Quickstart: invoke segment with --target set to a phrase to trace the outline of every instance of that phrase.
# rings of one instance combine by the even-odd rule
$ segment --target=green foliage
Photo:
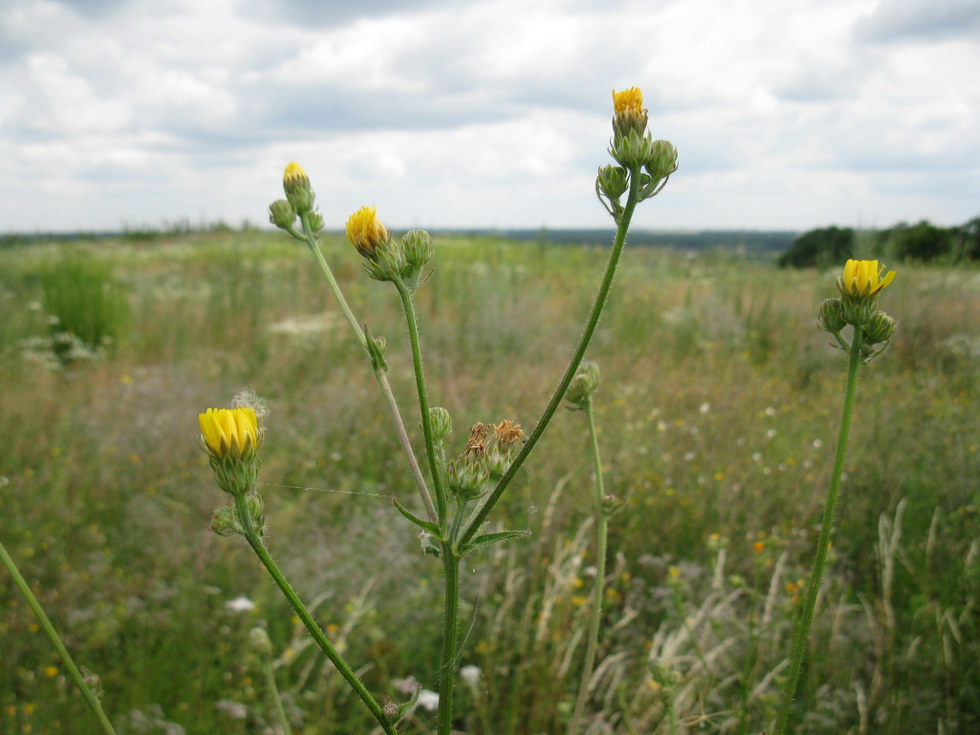
[[[834,226],[809,231],[797,237],[792,246],[778,257],[777,263],[781,267],[793,267],[800,268],[811,267],[826,268],[836,264],[842,264],[848,259],[853,257],[854,243],[854,230],[850,228],[840,228]]]
[[[900,224],[877,234],[877,250],[881,255],[894,261],[909,262],[927,262],[949,258],[955,241],[954,230],[938,227],[924,220],[914,225]]]
[[[128,321],[129,310],[126,292],[113,275],[110,265],[104,260],[88,252],[68,248],[59,257],[44,264],[40,274],[43,307],[48,318],[53,350],[58,359],[65,363],[77,360],[80,351],[89,350],[95,352],[113,347],[123,335]]]
[[[305,253],[277,234],[195,236],[158,245],[101,244],[86,250],[92,263],[112,255],[114,279],[127,286],[139,325],[102,364],[42,372],[16,350],[22,330],[5,343],[1,364],[0,535],[79,662],[101,677],[106,710],[122,732],[240,735],[276,727],[266,688],[247,642],[249,629],[264,624],[275,648],[276,674],[295,733],[368,733],[373,728],[240,538],[218,538],[207,530],[209,516],[224,500],[195,441],[197,412],[227,402],[247,383],[270,404],[261,470],[271,552],[372,691],[401,704],[415,690],[395,682],[413,675],[428,691],[437,689],[442,566],[423,553],[416,529],[390,505],[393,495],[413,514],[420,510],[371,370]],[[761,732],[771,717],[783,659],[798,605],[793,599],[811,561],[843,389],[844,363],[814,324],[821,299],[836,295],[833,278],[717,254],[696,257],[637,247],[626,253],[613,298],[588,356],[601,364],[605,383],[596,398],[608,492],[628,500],[612,525],[597,687],[590,702],[595,731],[614,734],[667,732],[664,676],[650,677],[650,656],[668,668],[678,722],[724,732]],[[837,528],[800,703],[814,714],[800,732],[893,734],[977,731],[980,647],[976,480],[980,472],[975,269],[906,266],[880,303],[900,324],[892,348],[862,371]],[[564,733],[575,693],[589,611],[592,468],[580,415],[562,411],[485,532],[528,528],[527,540],[479,549],[462,569],[465,637],[460,664],[482,672],[477,685],[459,683],[458,729],[472,735]],[[433,403],[446,406],[458,425],[447,451],[459,452],[469,424],[509,417],[530,426],[546,402],[577,336],[608,252],[606,247],[527,245],[486,238],[437,238],[433,274],[418,293]],[[91,732],[89,715],[19,597],[0,571],[0,732]],[[354,250],[337,239],[324,244],[328,259],[356,311],[387,339],[391,381],[414,439],[419,437],[405,327],[394,296],[365,278]],[[37,269],[51,245],[25,245],[2,252],[3,311],[14,321],[38,316],[27,305],[45,298]],[[421,735],[433,731],[434,715],[420,707],[398,732]],[[250,611],[225,604],[241,596],[256,604]]]

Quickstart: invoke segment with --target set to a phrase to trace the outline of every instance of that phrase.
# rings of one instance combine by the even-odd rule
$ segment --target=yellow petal
[[[199,422],[206,444],[216,453],[220,452],[221,438],[221,433],[216,420],[215,409],[208,409],[205,413],[199,414]]]

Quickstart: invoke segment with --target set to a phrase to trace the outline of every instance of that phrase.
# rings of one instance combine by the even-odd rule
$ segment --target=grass
[[[242,540],[219,538],[207,531],[210,512],[223,502],[195,440],[197,412],[225,404],[247,384],[271,409],[262,471],[272,554],[371,689],[400,702],[408,676],[434,689],[439,659],[440,563],[421,553],[418,537],[380,494],[415,505],[415,491],[371,373],[307,252],[278,235],[217,233],[155,241],[18,246],[0,250],[0,500],[0,534],[78,661],[100,677],[106,709],[122,733],[272,733],[276,717],[248,631],[266,626],[275,650],[277,679],[295,733],[365,733],[372,725],[324,662]],[[833,273],[789,272],[721,253],[698,256],[629,247],[590,354],[604,372],[596,406],[608,492],[630,499],[612,520],[604,624],[586,725],[589,735],[668,733],[672,705],[680,732],[757,733],[771,723],[799,596],[810,561],[833,453],[846,359],[814,325],[819,301],[834,294]],[[980,278],[976,271],[902,267],[880,305],[900,322],[891,350],[862,370],[839,521],[801,691],[806,733],[970,732],[980,727],[980,651],[976,607],[980,577],[977,404]],[[463,574],[464,664],[480,671],[459,688],[458,729],[474,735],[561,733],[573,707],[589,614],[592,467],[580,415],[559,415],[494,516],[533,535],[468,559]],[[572,348],[602,268],[606,248],[511,243],[491,238],[438,240],[433,273],[417,294],[431,399],[451,410],[459,443],[475,421],[535,421]],[[5,573],[0,576],[0,734],[60,732],[91,717]],[[52,265],[71,249],[126,303],[90,298],[69,307],[80,323],[97,300],[101,323],[119,325],[111,347],[63,366],[50,354],[51,286]],[[412,431],[417,425],[408,343],[394,294],[363,276],[354,251],[336,240],[326,254],[359,317],[389,341],[390,377]],[[419,735],[433,729],[434,715],[419,707],[402,732]],[[225,603],[242,596],[255,608],[237,613]]]

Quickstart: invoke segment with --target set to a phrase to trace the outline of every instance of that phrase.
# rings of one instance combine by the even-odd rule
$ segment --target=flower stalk
[[[395,729],[385,716],[381,707],[336,649],[331,644],[307,608],[293,589],[271,556],[254,526],[246,497],[238,494],[235,498],[235,512],[244,536],[317,644],[378,722],[386,735],[396,735]]]
[[[617,222],[617,229],[613,244],[597,294],[582,334],[557,388],[523,447],[476,513],[465,526],[459,538],[460,545],[464,545],[473,538],[488,517],[490,513],[531,452],[552,419],[580,365],[593,336],[606,303],[622,252],[633,213],[639,200],[640,188],[640,171],[636,169],[631,172],[628,197]]]
[[[895,279],[895,271],[886,272],[886,267],[877,261],[848,259],[837,282],[840,298],[827,300],[820,306],[817,326],[833,335],[838,345],[848,353],[848,367],[844,399],[834,462],[812,569],[792,643],[787,677],[783,686],[774,735],[784,735],[788,729],[802,664],[806,651],[817,599],[821,585],[835,520],[842,474],[855,402],[858,367],[880,354],[887,346],[896,329],[895,321],[877,308],[878,294]],[[849,324],[853,331],[850,345],[841,334],[841,330]]]
[[[605,502],[604,480],[594,415],[592,395],[588,393],[583,400],[583,409],[586,415],[588,425],[595,477],[594,512],[596,520],[596,573],[593,589],[593,599],[589,624],[587,645],[581,680],[575,705],[567,735],[577,735],[588,697],[597,652],[605,589],[606,565],[608,534],[608,524],[611,513]]]
[[[0,560],[7,569],[16,586],[21,592],[45,633],[64,663],[73,681],[80,691],[99,723],[103,731],[108,735],[117,735],[103,709],[100,700],[86,682],[84,676],[74,661],[40,603],[1,542],[0,543]]]

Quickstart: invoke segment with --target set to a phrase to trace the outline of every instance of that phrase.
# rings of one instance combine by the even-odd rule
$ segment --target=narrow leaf
[[[435,523],[424,520],[415,515],[402,506],[397,500],[393,500],[393,504],[402,515],[414,524],[431,533],[438,538],[440,537],[439,527]]]

